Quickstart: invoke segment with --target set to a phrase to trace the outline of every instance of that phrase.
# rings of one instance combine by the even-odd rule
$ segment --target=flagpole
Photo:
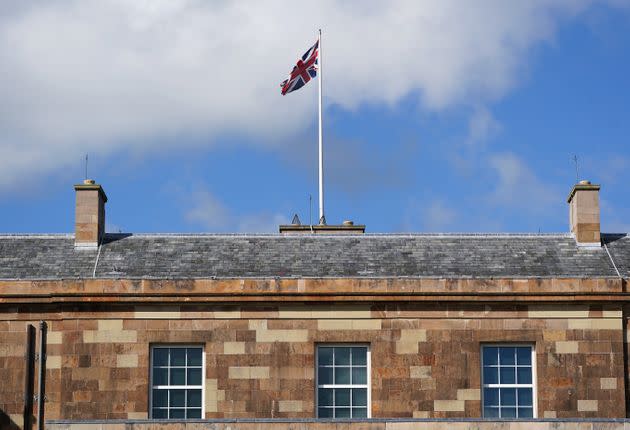
[[[319,224],[325,225],[326,221],[324,213],[324,198],[323,175],[323,155],[322,110],[322,53],[321,30],[319,28],[319,43],[318,50],[319,48],[318,59],[319,64],[318,71],[318,79],[319,87],[318,91],[319,133]]]

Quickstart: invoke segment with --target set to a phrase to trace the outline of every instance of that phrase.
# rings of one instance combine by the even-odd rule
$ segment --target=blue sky
[[[500,2],[479,2],[474,9],[443,7],[447,2],[371,3],[359,17],[330,0],[307,25],[276,27],[255,7],[216,8],[193,1],[165,2],[145,10],[133,2],[52,2],[0,7],[0,54],[8,66],[0,77],[6,102],[0,115],[0,220],[1,232],[72,232],[74,219],[74,184],[84,179],[84,153],[89,152],[89,176],[101,183],[107,194],[108,231],[143,232],[273,232],[296,213],[307,223],[310,194],[317,214],[317,175],[316,82],[282,98],[278,86],[296,59],[312,43],[318,23],[324,28],[326,217],[331,224],[347,219],[367,225],[367,232],[563,232],[568,230],[566,196],[577,177],[572,157],[578,155],[580,178],[601,184],[602,231],[630,232],[630,2],[543,1],[506,9]],[[223,21],[226,28],[222,33],[206,34],[207,28]],[[62,31],[51,28],[60,21],[68,20]],[[406,10],[404,26],[397,11]],[[120,40],[110,37],[122,27]],[[376,21],[384,28],[372,32]]]

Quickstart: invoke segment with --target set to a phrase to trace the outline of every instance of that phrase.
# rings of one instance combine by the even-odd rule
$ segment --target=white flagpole
[[[322,53],[321,30],[319,28],[319,43],[318,47],[319,51],[318,56],[318,61],[319,65],[318,70],[318,75],[319,91],[318,89],[319,113],[319,224],[326,224],[324,212],[324,199],[323,176],[323,155],[322,112]]]

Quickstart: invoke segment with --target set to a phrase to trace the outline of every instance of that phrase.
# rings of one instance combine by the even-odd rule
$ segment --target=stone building
[[[47,321],[46,391],[45,416],[48,428],[149,429],[159,419],[175,420],[170,428],[271,429],[391,429],[436,428],[445,423],[482,428],[510,428],[513,419],[531,420],[527,428],[562,428],[576,422],[597,426],[597,419],[607,419],[606,425],[623,427],[628,410],[627,288],[630,275],[630,238],[624,234],[600,234],[598,186],[585,182],[575,185],[568,196],[570,233],[554,234],[364,234],[364,226],[282,226],[276,235],[144,234],[104,234],[106,196],[101,186],[89,181],[76,186],[76,234],[0,236],[0,423],[6,428],[22,427],[26,325]]]

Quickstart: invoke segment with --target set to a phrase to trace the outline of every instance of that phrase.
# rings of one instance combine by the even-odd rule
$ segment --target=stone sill
[[[630,430],[630,419],[590,418],[551,419],[547,418],[524,420],[487,420],[476,418],[416,419],[408,418],[385,418],[336,420],[307,418],[299,419],[242,418],[237,419],[167,420],[150,420],[146,419],[134,420],[54,420],[46,421],[46,430],[154,430],[163,427],[172,430],[204,429],[213,430],[260,430],[265,429],[288,430],[414,430],[419,429],[440,430],[451,429],[502,430],[566,430],[578,428],[582,430]]]

